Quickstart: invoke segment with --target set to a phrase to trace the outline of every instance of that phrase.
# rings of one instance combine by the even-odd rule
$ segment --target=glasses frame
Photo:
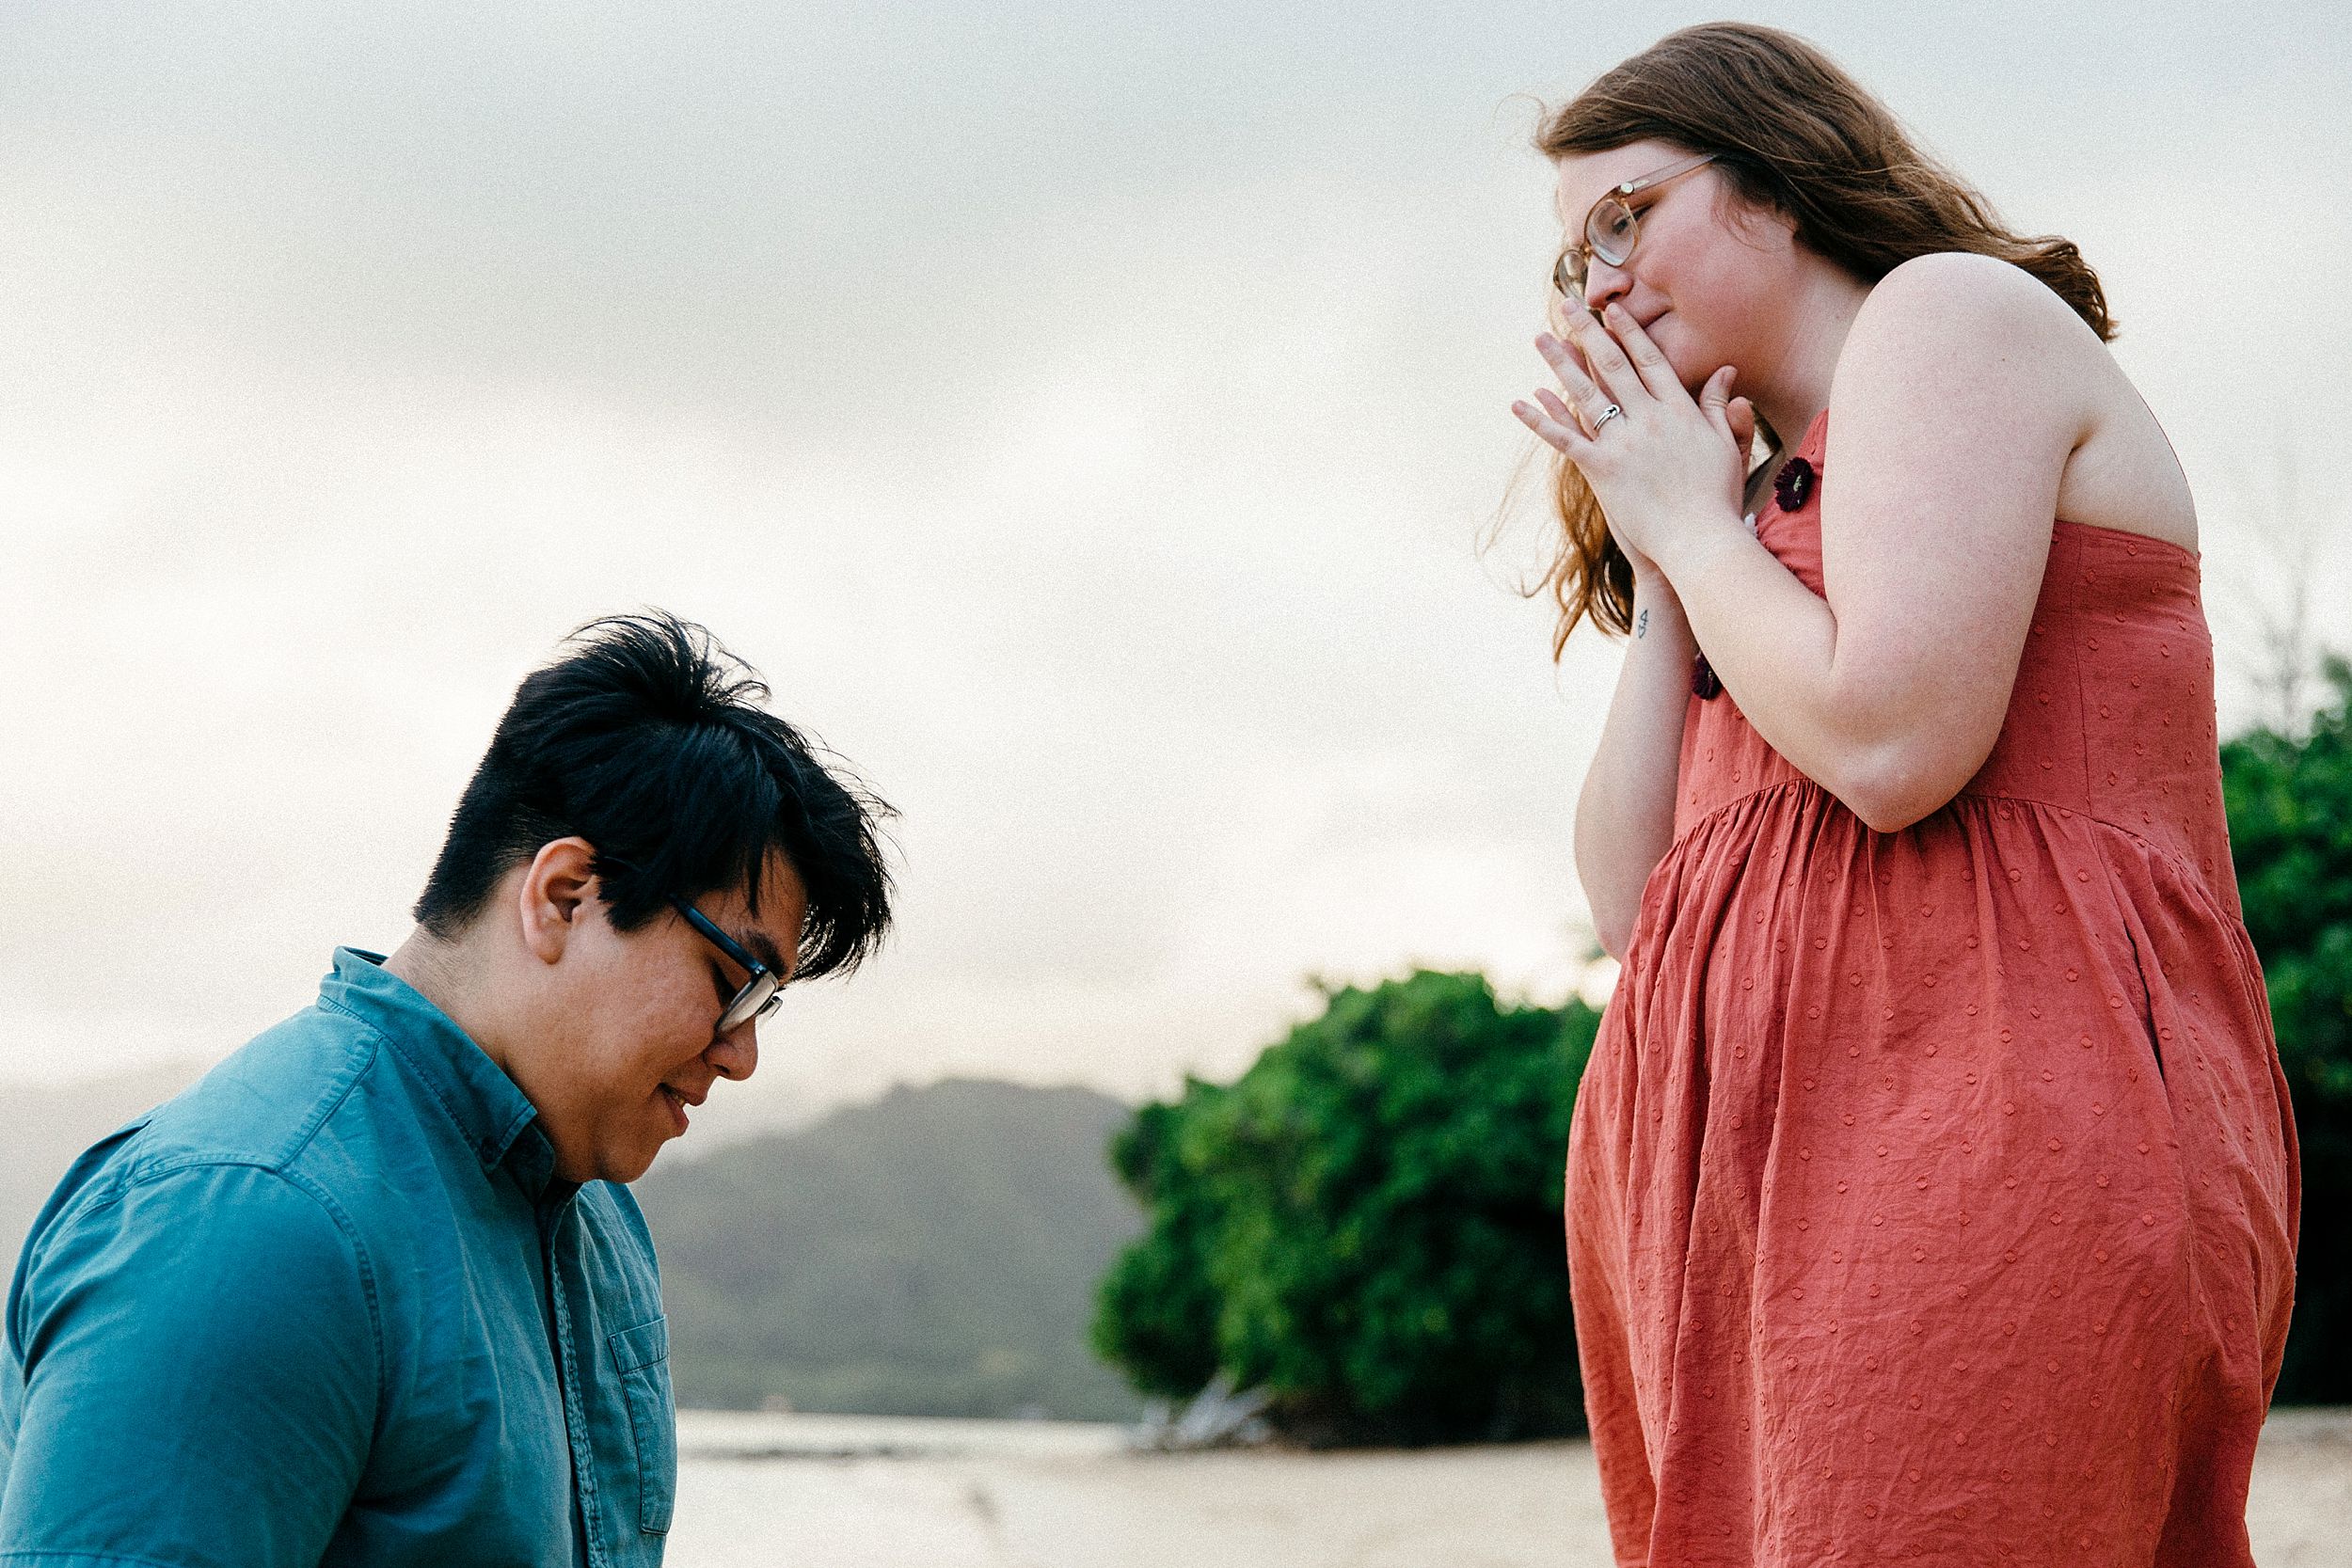
[[[1717,160],[1718,153],[1696,154],[1612,188],[1595,201],[1584,215],[1581,241],[1565,248],[1553,264],[1552,288],[1565,299],[1582,307],[1584,301],[1583,287],[1591,257],[1597,257],[1613,267],[1622,267],[1631,257],[1639,237],[1639,218],[1626,203],[1626,198],[1660,186]],[[1605,208],[1613,205],[1624,213],[1629,230],[1624,245],[1613,253],[1596,234],[1597,222]],[[1571,274],[1570,261],[1578,262]]]
[[[766,1020],[778,1008],[787,977],[776,973],[686,900],[675,894],[665,895],[665,901],[699,934],[747,973],[747,979],[723,1010],[714,1032],[723,1036],[748,1022]],[[598,854],[599,863],[643,876],[642,868],[616,857]]]
[[[686,900],[672,895],[667,901],[696,931],[746,972],[748,978],[723,1010],[715,1029],[723,1036],[749,1022],[765,1021],[780,1005],[784,979]]]

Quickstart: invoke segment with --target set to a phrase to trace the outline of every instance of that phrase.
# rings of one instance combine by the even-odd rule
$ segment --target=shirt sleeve
[[[199,1165],[132,1183],[117,1200],[95,1199],[60,1216],[35,1240],[24,1259],[9,1349],[21,1361],[22,1412],[0,1497],[0,1560],[14,1568],[124,1560],[173,1568],[313,1568],[326,1548],[365,1469],[378,1402],[380,1350],[365,1257],[339,1212],[297,1180],[256,1165]]]

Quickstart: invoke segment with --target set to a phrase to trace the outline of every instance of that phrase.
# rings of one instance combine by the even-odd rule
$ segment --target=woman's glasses
[[[1581,308],[1590,259],[1596,257],[1613,267],[1622,267],[1629,260],[1639,235],[1638,219],[1625,198],[1666,182],[1713,161],[1717,154],[1708,153],[1683,160],[1635,180],[1619,184],[1594,203],[1584,218],[1581,242],[1570,245],[1555,262],[1552,280],[1555,290],[1567,301]]]

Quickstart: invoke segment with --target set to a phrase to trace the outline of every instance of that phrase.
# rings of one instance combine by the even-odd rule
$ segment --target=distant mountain
[[[1139,1402],[1086,1346],[1095,1286],[1116,1253],[1142,1230],[1143,1216],[1106,1166],[1105,1143],[1132,1108],[1090,1091],[953,1079],[838,1112],[804,1131],[730,1146],[701,1159],[661,1166],[635,1186],[660,1251],[679,1402],[735,1408],[774,1403],[809,1411],[1128,1419]]]

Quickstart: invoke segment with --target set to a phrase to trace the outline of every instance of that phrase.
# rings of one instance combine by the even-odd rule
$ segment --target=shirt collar
[[[384,968],[384,956],[353,947],[339,947],[320,992],[320,1004],[356,1018],[376,1031],[422,1083],[489,1172],[508,1164],[526,1192],[536,1197],[548,1187],[553,1175],[553,1148],[537,1123],[537,1111],[516,1085],[449,1016],[408,984]]]

